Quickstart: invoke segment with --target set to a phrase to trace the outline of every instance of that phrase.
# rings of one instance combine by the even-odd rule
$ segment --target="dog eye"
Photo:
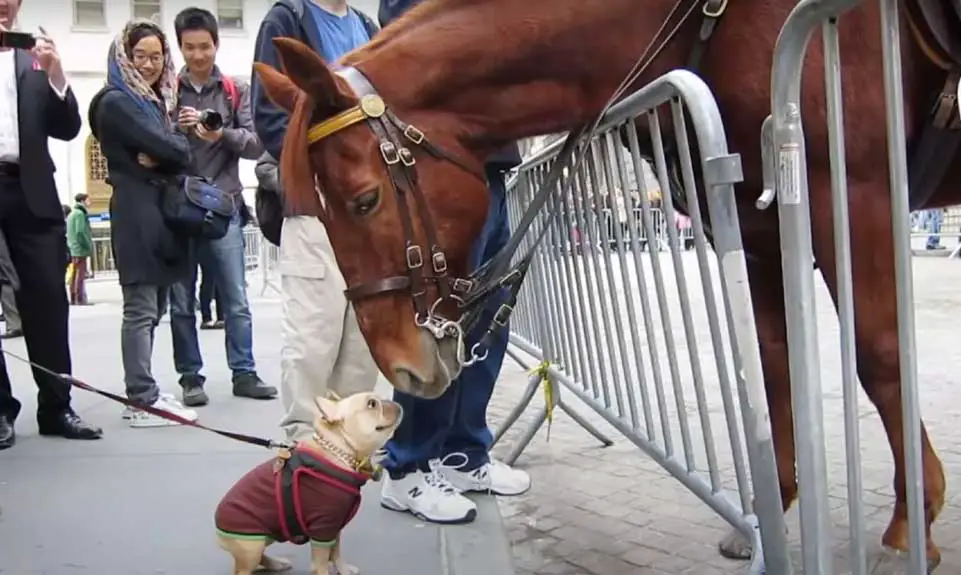
[[[367,404],[368,409],[376,409],[378,406],[378,402],[374,399],[370,399]]]
[[[380,197],[380,193],[376,191],[364,193],[356,197],[353,201],[353,210],[356,215],[362,217],[367,215],[373,211],[378,205]]]

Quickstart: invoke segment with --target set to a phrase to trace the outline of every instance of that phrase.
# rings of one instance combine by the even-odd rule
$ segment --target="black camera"
[[[208,109],[199,113],[199,124],[203,126],[208,131],[217,131],[224,127],[224,118],[220,113],[214,110]]]

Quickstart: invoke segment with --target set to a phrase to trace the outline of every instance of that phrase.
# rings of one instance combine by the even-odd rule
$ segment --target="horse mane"
[[[315,104],[309,95],[302,91],[298,94],[294,108],[289,117],[286,137],[279,161],[281,184],[285,202],[293,213],[309,213],[325,218],[325,210],[315,187],[309,154],[308,133]]]

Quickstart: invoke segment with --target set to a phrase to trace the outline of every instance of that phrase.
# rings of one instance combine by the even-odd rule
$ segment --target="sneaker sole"
[[[181,423],[164,419],[152,420],[154,419],[144,422],[133,421],[128,425],[132,428],[153,428],[177,426],[181,426]]]
[[[268,400],[275,399],[279,393],[265,394],[253,394],[239,393],[234,390],[233,395],[236,397],[252,399],[259,400]]]
[[[184,395],[182,399],[184,406],[189,407],[199,407],[207,405],[209,402],[209,398],[206,393],[202,393],[195,395]]]
[[[471,523],[476,519],[477,509],[471,509],[463,518],[449,519],[436,519],[430,518],[423,514],[391,500],[381,499],[381,506],[388,510],[403,513],[407,513],[425,522],[444,525],[457,525]]]
[[[514,497],[522,495],[531,490],[531,486],[528,486],[527,488],[521,491],[507,492],[509,491],[501,491],[490,489],[471,489],[461,490],[461,493],[486,494],[503,497]]]

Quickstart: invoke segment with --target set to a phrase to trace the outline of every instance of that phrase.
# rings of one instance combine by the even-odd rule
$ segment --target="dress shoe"
[[[93,440],[102,438],[102,429],[91,425],[83,421],[76,413],[68,409],[58,414],[49,416],[43,415],[38,415],[39,435],[50,436],[60,436],[69,439]]]
[[[12,447],[15,443],[16,437],[12,421],[8,416],[0,415],[0,450],[6,449]]]

